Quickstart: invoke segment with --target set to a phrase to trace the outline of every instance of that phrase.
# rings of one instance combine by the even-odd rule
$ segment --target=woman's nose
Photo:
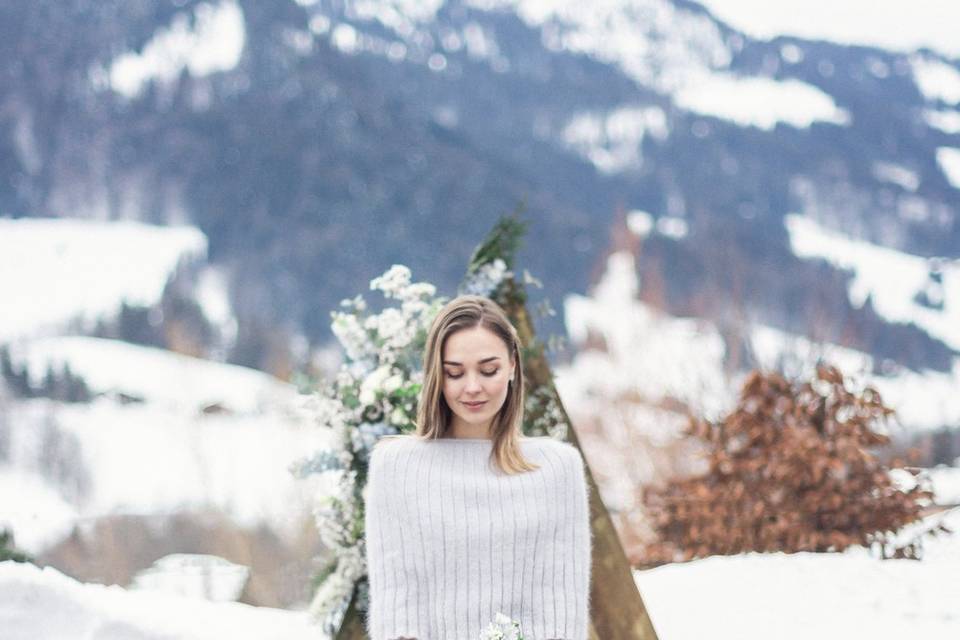
[[[472,374],[467,374],[466,389],[467,392],[472,392],[479,391],[481,387],[478,375]]]

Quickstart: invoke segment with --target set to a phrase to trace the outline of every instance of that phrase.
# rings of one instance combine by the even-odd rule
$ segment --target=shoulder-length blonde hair
[[[491,425],[493,443],[491,458],[504,473],[513,474],[536,470],[538,466],[524,458],[519,446],[524,410],[524,378],[519,337],[502,308],[490,299],[474,295],[461,295],[448,302],[435,317],[427,336],[423,359],[423,381],[418,407],[416,436],[423,439],[448,437],[452,419],[452,411],[443,397],[443,370],[442,363],[443,349],[447,339],[456,332],[480,326],[489,330],[501,339],[514,363],[514,374],[504,403]]]

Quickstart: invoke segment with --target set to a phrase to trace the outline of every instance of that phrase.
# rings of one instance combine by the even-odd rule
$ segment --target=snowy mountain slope
[[[908,254],[868,243],[825,228],[809,217],[790,213],[785,218],[792,250],[799,257],[805,259],[823,259],[836,267],[852,274],[848,286],[850,301],[855,307],[862,307],[868,297],[879,314],[893,323],[912,323],[960,353],[960,259],[928,258]]]
[[[186,268],[200,275],[197,296],[200,308],[228,332],[233,319],[219,273],[205,268],[207,238],[195,227],[160,227],[136,223],[69,220],[0,219],[0,343],[7,351],[13,372],[25,372],[32,388],[41,390],[48,371],[58,375],[67,368],[84,381],[94,401],[65,403],[47,398],[24,398],[16,384],[0,390],[0,524],[12,527],[18,544],[35,554],[51,548],[74,530],[115,514],[162,515],[217,509],[243,528],[264,525],[284,537],[311,518],[311,483],[294,480],[287,465],[317,447],[324,434],[308,429],[296,409],[300,396],[294,387],[262,372],[117,340],[63,334],[113,317],[123,304],[157,309],[166,288]]]
[[[839,4],[830,0],[779,0],[775,3],[768,3],[761,0],[700,0],[699,4],[709,8],[712,13],[732,26],[751,36],[765,40],[787,35],[812,40],[824,40],[847,45],[910,52],[920,49],[931,49],[949,58],[960,58],[960,45],[954,35],[954,25],[960,22],[960,9],[956,4],[942,0],[921,0],[911,3],[909,12],[899,3],[877,3],[870,0],[848,0]]]
[[[616,398],[629,396],[654,406],[670,399],[700,415],[714,419],[731,407],[745,371],[752,366],[781,370],[793,375],[809,375],[811,366],[821,357],[862,382],[876,386],[908,432],[938,429],[960,423],[960,400],[955,391],[960,388],[960,356],[955,357],[951,372],[915,371],[902,367],[877,368],[871,355],[830,343],[821,343],[757,323],[743,325],[749,347],[749,361],[733,362],[725,339],[714,325],[702,320],[672,317],[636,299],[641,285],[637,279],[634,257],[627,251],[611,253],[606,268],[590,296],[569,296],[565,301],[565,320],[578,351],[569,365],[557,367],[557,386],[572,412],[587,415],[598,412],[602,404]],[[856,253],[848,249],[836,254],[855,260]],[[887,283],[885,294],[895,295],[898,291]],[[908,270],[894,263],[899,278]],[[656,431],[656,424],[645,424],[642,429]],[[955,329],[953,324],[944,322],[944,328]],[[910,256],[901,256],[911,267]],[[830,245],[818,245],[827,251]]]
[[[592,461],[606,506],[627,521],[632,534],[644,535],[650,524],[638,513],[641,488],[670,478],[702,471],[696,443],[682,437],[690,415],[717,420],[733,407],[746,371],[756,367],[806,378],[820,358],[837,366],[857,384],[872,384],[897,414],[888,431],[896,443],[912,443],[932,432],[960,424],[960,357],[955,357],[952,371],[917,371],[893,365],[876,366],[872,355],[838,345],[816,341],[764,325],[746,322],[738,328],[742,335],[727,335],[714,324],[704,319],[673,317],[637,298],[643,284],[637,279],[634,257],[628,250],[610,254],[605,269],[589,296],[570,295],[565,299],[564,317],[575,350],[569,362],[555,367],[555,382],[588,460]],[[945,499],[954,493],[944,472]],[[746,344],[744,349],[731,352],[730,342]]]
[[[291,464],[321,445],[326,434],[276,410],[240,415],[198,413],[195,405],[122,404],[103,397],[89,404],[64,404],[42,399],[14,402],[5,412],[6,459],[0,463],[0,524],[13,527],[18,544],[34,554],[50,547],[76,527],[108,515],[159,515],[217,509],[243,528],[264,526],[282,536],[295,535],[310,516],[316,482],[295,479],[288,470]]]
[[[583,3],[531,0],[288,2],[271,6],[186,0],[149,18],[121,14],[115,22],[83,23],[84,41],[103,45],[72,50],[58,40],[1,83],[11,121],[11,165],[2,169],[0,204],[14,215],[74,215],[193,222],[211,238],[211,257],[231,284],[239,315],[237,334],[250,352],[260,349],[256,327],[293,324],[312,340],[330,337],[324,312],[360,288],[379,263],[405,254],[414,270],[443,289],[456,286],[466,256],[497,216],[526,201],[536,241],[520,256],[554,301],[588,288],[591,264],[599,258],[615,209],[643,209],[686,225],[681,248],[701,261],[667,252],[661,264],[671,314],[719,319],[728,310],[711,308],[691,284],[708,272],[724,275],[731,270],[709,251],[714,243],[756,273],[775,264],[778,276],[759,283],[758,320],[798,334],[810,328],[782,321],[810,302],[777,296],[777,281],[803,284],[806,266],[791,254],[782,216],[815,201],[826,227],[914,255],[956,258],[958,202],[949,150],[960,147],[956,93],[957,62],[941,52],[862,47],[797,36],[757,36],[691,2],[659,0]],[[918,352],[916,335],[877,330],[860,349],[943,370],[949,362],[943,345],[928,343]],[[13,48],[75,25],[56,22],[36,31],[56,3],[44,0],[6,14]],[[47,68],[65,78],[70,112],[23,81]],[[729,300],[733,284],[720,280],[713,289]],[[544,319],[543,333],[563,331],[557,319]],[[167,66],[157,53],[163,44],[171,51]],[[222,33],[223,51],[211,46]]]
[[[154,407],[198,413],[209,407],[240,414],[256,414],[269,411],[282,412],[292,407],[297,394],[290,385],[262,372],[244,367],[196,358],[156,348],[130,344],[122,341],[79,336],[59,336],[18,341],[11,346],[10,357],[15,366],[24,368],[38,387],[49,367],[58,372],[68,365],[72,373],[82,377],[93,394],[123,395],[144,401]]]
[[[51,335],[63,330],[70,321],[92,322],[116,314],[122,300],[132,305],[150,306],[159,300],[167,283],[177,270],[186,263],[205,260],[208,240],[196,227],[163,227],[130,222],[102,222],[67,219],[0,219],[0,298],[4,311],[0,315],[0,343],[28,335]]]
[[[850,114],[837,106],[831,97],[816,87],[796,79],[744,76],[729,69],[735,52],[743,45],[743,39],[701,11],[666,0],[603,1],[587,5],[569,0],[547,2],[524,0],[475,0],[461,5],[489,14],[515,14],[530,28],[539,32],[543,46],[555,53],[565,52],[586,57],[617,68],[639,85],[672,97],[677,106],[690,112],[722,118],[746,127],[755,126],[769,130],[779,121],[802,129],[815,121],[849,124]],[[452,29],[440,29],[442,37],[430,54],[404,57],[433,41],[440,8],[458,7],[459,3],[432,3],[418,10],[386,0],[369,0],[347,7],[343,15],[346,21],[331,27],[328,19],[319,37],[328,37],[333,46],[351,55],[366,53],[421,62],[442,76],[450,59],[460,58],[464,49],[470,59],[488,62],[495,71],[506,73],[524,61],[511,59],[509,45],[499,44],[500,34],[478,22],[467,22]],[[630,144],[629,133],[610,130],[620,144]],[[380,31],[385,28],[395,40],[391,43]],[[622,110],[633,105],[615,107]]]

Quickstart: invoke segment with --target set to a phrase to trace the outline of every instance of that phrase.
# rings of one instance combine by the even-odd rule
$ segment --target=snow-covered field
[[[238,603],[218,603],[149,591],[129,591],[120,587],[80,583],[51,568],[39,569],[35,566],[6,562],[0,564],[0,636],[5,640],[64,640],[70,638],[94,640],[315,640],[324,636],[309,620],[307,613],[256,607]]]
[[[669,640],[807,640],[814,637],[823,640],[933,638],[960,638],[960,535],[956,534],[927,543],[924,560],[877,560],[861,549],[839,554],[750,554],[728,557],[712,557],[685,564],[673,564],[634,573],[660,639]],[[960,531],[960,511],[956,510],[943,519],[955,531]]]

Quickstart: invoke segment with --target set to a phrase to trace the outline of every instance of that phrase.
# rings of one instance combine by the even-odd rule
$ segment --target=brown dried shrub
[[[869,450],[888,444],[890,438],[879,430],[894,415],[871,386],[856,392],[836,367],[820,364],[813,379],[805,382],[791,381],[776,373],[754,371],[744,383],[737,407],[717,424],[692,418],[687,432],[705,443],[709,470],[702,476],[678,480],[659,488],[647,488],[642,499],[660,539],[643,550],[643,564],[649,566],[713,555],[728,555],[753,551],[762,552],[839,551],[856,544],[877,549],[883,557],[918,558],[922,550],[920,537],[901,542],[894,536],[902,527],[919,519],[922,509],[933,500],[928,477],[896,460],[887,465]],[[909,476],[911,486],[897,486],[890,472],[894,469]]]

